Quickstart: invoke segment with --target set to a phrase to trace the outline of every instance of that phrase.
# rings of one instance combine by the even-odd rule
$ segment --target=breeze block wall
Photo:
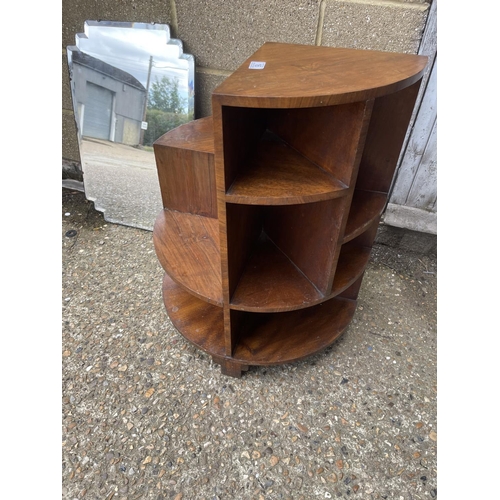
[[[412,53],[418,52],[430,5],[430,0],[191,0],[63,0],[62,5],[62,144],[63,178],[82,179],[75,123],[70,93],[66,46],[75,44],[75,34],[82,32],[85,20],[151,22],[171,25],[171,37],[183,40],[184,52],[194,55],[196,63],[195,88],[195,113],[197,118],[211,115],[211,92],[218,85],[248,57],[267,41]]]

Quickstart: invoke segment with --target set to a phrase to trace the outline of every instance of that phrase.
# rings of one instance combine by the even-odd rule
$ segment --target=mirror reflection
[[[169,25],[138,23],[120,23],[101,21],[86,21],[84,33],[76,34],[76,45],[67,47],[72,97],[77,126],[86,198],[94,202],[96,210],[102,211],[107,221],[151,230],[155,219],[162,206],[155,161],[152,145],[155,140],[166,132],[194,118],[194,56],[183,53],[182,41],[170,38]]]

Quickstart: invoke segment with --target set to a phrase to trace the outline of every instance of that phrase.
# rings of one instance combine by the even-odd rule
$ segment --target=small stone
[[[357,492],[359,489],[359,485],[354,485],[353,488],[352,487],[354,493],[358,493]]]
[[[338,479],[336,474],[334,473],[332,473],[326,477],[327,481],[332,483],[336,483]]]
[[[110,364],[110,368],[114,369],[114,368],[118,367],[119,364],[118,361],[112,361]]]
[[[419,429],[424,426],[423,422],[419,422],[415,424],[417,429]]]
[[[279,458],[276,456],[271,456],[270,460],[270,464],[272,467],[276,465],[279,461]]]
[[[127,370],[128,366],[126,365],[121,365],[118,367],[118,371],[123,372],[125,372]]]
[[[150,398],[152,396],[155,391],[156,390],[152,387],[146,391],[145,396],[146,398]]]
[[[142,463],[144,465],[145,465],[151,462],[152,460],[151,456],[147,456]]]
[[[250,459],[250,455],[249,455],[248,451],[245,451],[241,453],[241,457],[244,458]]]
[[[340,459],[335,462],[337,467],[340,469],[342,469],[344,466],[343,460],[341,459]]]
[[[261,458],[261,453],[259,451],[255,450],[252,453],[252,457],[253,459],[257,459]]]
[[[310,430],[304,425],[299,423],[298,422],[297,427],[301,432],[306,433]]]
[[[429,434],[429,438],[434,441],[437,441],[437,433],[433,431],[432,430]]]
[[[65,350],[63,353],[63,357],[69,357],[71,355],[71,351],[69,350]]]
[[[181,500],[183,496],[183,495],[184,494],[181,493],[177,494],[174,498],[174,500]]]

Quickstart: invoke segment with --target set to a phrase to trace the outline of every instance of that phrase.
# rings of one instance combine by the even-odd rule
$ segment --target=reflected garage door
[[[110,136],[110,129],[112,113],[113,93],[107,89],[89,82],[88,81],[86,87],[87,93],[87,98],[85,104],[83,131],[84,136],[102,139],[109,140]]]

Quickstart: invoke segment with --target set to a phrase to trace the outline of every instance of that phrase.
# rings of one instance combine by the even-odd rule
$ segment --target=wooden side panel
[[[421,79],[412,85],[393,94],[377,98],[374,104],[370,123],[366,139],[365,146],[359,169],[356,187],[358,189],[388,193],[414,106],[421,82]]]
[[[266,111],[250,108],[246,108],[230,107],[222,106],[223,134],[224,189],[227,191],[237,176],[246,167],[248,156],[254,153],[257,144],[265,131],[267,115]]]
[[[262,231],[262,207],[251,205],[227,204],[226,208],[227,218],[227,237],[228,259],[228,279],[229,295],[232,296],[240,279],[241,275],[251,253],[252,253]]]
[[[154,145],[155,155],[162,198],[164,208],[213,218],[217,218],[217,203],[215,183],[215,177],[214,154],[210,153],[176,148],[160,145]]]
[[[268,127],[292,147],[345,184],[349,185],[360,139],[365,111],[365,101],[356,103],[316,108],[305,108],[282,110],[275,110],[270,115]]]
[[[231,356],[236,338],[233,339],[233,332],[231,328],[231,312],[229,308],[229,302],[230,298],[228,280],[228,243],[226,227],[226,203],[225,199],[226,187],[224,165],[224,144],[222,114],[222,106],[217,98],[212,98],[213,124],[213,128],[216,181],[217,203],[218,210],[219,230],[221,274],[222,291],[223,301],[223,339],[225,355]]]
[[[265,232],[275,244],[300,270],[316,287],[323,294],[327,293],[330,280],[328,270],[332,268],[336,247],[339,242],[342,218],[348,201],[347,196],[343,198],[308,204],[273,207],[264,223]]]

